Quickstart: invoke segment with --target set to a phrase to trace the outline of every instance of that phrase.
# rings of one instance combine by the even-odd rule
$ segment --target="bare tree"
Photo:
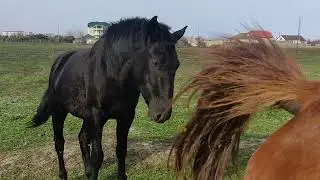
[[[205,39],[203,37],[199,36],[197,38],[196,36],[197,46],[198,47],[206,47]]]

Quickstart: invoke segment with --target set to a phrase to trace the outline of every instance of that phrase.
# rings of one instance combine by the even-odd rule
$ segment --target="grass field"
[[[71,49],[79,48],[80,46],[73,45],[5,44],[0,44],[0,175],[1,179],[58,179],[57,162],[54,146],[51,125],[50,121],[41,127],[33,129],[26,128],[25,124],[30,121],[37,107],[41,97],[46,87],[50,68],[54,58],[59,53]],[[138,105],[136,117],[129,134],[129,140],[127,160],[127,170],[129,179],[175,179],[172,169],[167,167],[167,159],[172,140],[188,119],[192,110],[187,108],[187,97],[183,96],[175,105],[172,118],[164,124],[157,124],[149,120],[146,115],[148,110],[142,100]],[[270,110],[256,114],[247,131],[242,137],[243,141],[241,145],[240,158],[242,173],[249,157],[265,137],[276,130],[291,116],[287,113],[279,110]],[[69,115],[65,124],[65,156],[69,179],[85,179],[77,136],[81,126],[81,120]],[[178,91],[187,81],[190,76],[201,69],[201,65],[199,61],[205,54],[204,50],[188,48],[190,49],[179,49],[179,57],[182,62],[176,78],[175,90]],[[115,144],[115,122],[111,119],[104,128],[103,142],[105,155],[104,163],[100,172],[100,179],[115,179],[116,169]],[[289,53],[298,58],[302,64],[307,75],[314,79],[320,71],[320,50],[303,50],[296,56],[295,51],[289,50]]]

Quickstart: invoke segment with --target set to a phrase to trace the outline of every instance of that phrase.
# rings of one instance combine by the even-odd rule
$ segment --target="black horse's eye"
[[[156,67],[157,66],[159,65],[159,62],[156,60],[154,60],[153,63]]]

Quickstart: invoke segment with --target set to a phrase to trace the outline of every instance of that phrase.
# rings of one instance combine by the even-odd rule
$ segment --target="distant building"
[[[236,35],[232,37],[231,36],[231,40],[235,40],[248,41],[249,39],[248,33],[240,33]]]
[[[245,33],[241,33],[235,36],[231,37],[231,40],[239,40],[243,42],[250,42],[256,38],[259,38],[272,40],[273,38],[273,36],[271,32],[263,30],[253,30]]]
[[[95,37],[90,35],[91,34],[88,34],[82,37],[86,44],[94,44],[96,42],[96,38]]]
[[[205,39],[204,42],[207,48],[208,47],[220,45],[222,45],[228,40],[222,39],[216,38],[218,39]]]
[[[2,31],[1,34],[3,36],[24,36],[31,35],[34,33],[30,32],[18,31]]]
[[[204,42],[206,39],[200,36],[189,36],[191,37],[186,37],[187,43],[194,47],[198,47],[199,45],[204,46],[206,46],[206,43]]]
[[[193,36],[189,37],[186,37],[188,44],[189,44],[194,47],[196,47],[198,44],[197,37]]]
[[[73,43],[88,44],[94,44],[97,40],[96,38],[88,34],[85,35],[81,37],[76,38]]]
[[[299,35],[300,36],[296,35],[281,35],[275,40],[278,42],[286,42],[292,44],[303,44],[307,43],[306,39],[303,36]]]
[[[48,36],[49,37],[54,37],[56,35],[53,33],[45,33],[44,35]]]
[[[105,29],[107,29],[110,25],[109,23],[105,22],[89,22],[87,26],[88,26],[88,30],[87,33],[97,39],[104,33]]]
[[[203,47],[209,47],[213,46],[222,45],[229,40],[221,38],[206,38],[194,36],[190,36],[192,37],[185,37],[187,41],[187,43],[191,46],[195,47],[199,47],[199,45]]]
[[[268,31],[262,30],[252,30],[254,31],[249,31],[248,33],[249,37],[255,37],[268,39],[272,39],[273,37],[272,33]]]

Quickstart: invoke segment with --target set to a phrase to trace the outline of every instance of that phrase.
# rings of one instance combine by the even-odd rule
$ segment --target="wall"
[[[223,45],[223,44],[225,40],[219,39],[214,39],[212,40],[204,40],[204,42],[206,45],[206,47],[209,47],[215,45]]]
[[[280,47],[287,48],[296,48],[297,46],[297,44],[295,43],[292,42],[294,41],[276,41],[276,42]],[[300,46],[298,47],[303,47],[305,48],[309,46],[309,45],[306,44],[308,43],[302,43],[298,45]]]

